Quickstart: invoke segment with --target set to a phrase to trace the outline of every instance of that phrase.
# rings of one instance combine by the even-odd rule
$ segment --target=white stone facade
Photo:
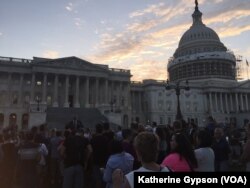
[[[129,70],[117,69],[110,68],[106,65],[101,65],[93,64],[75,57],[71,57],[56,59],[51,59],[35,58],[31,60],[3,57],[0,57],[0,107],[0,126],[3,127],[18,125],[18,129],[26,129],[46,122],[46,110],[51,107],[58,108],[97,108],[108,117],[114,118],[116,123],[121,125],[128,126],[131,112],[130,101],[130,79],[131,75]]]
[[[193,80],[189,81],[190,91],[181,90],[180,99],[180,105],[183,119],[187,121],[192,118],[195,119],[199,126],[205,126],[207,116],[213,116],[217,122],[221,123],[230,122],[235,122],[239,126],[243,126],[244,122],[245,121],[250,118],[250,80],[239,82],[230,80],[218,79],[205,79],[203,80]],[[142,101],[141,105],[139,108],[136,103],[132,105],[132,110],[133,112],[132,117],[134,121],[138,119],[142,122],[146,123],[155,121],[159,124],[171,124],[176,119],[177,107],[177,97],[174,89],[170,90],[165,90],[166,81],[148,80],[144,80],[142,83],[136,82],[132,83],[131,88],[132,96],[131,101]],[[185,85],[185,81],[181,84]]]

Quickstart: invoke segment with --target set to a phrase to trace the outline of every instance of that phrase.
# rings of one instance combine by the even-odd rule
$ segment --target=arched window
[[[27,130],[28,129],[28,125],[29,115],[27,114],[23,114],[22,117],[22,125],[21,126],[23,130]]]

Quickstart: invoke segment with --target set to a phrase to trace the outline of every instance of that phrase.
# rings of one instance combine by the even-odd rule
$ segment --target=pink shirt
[[[177,153],[173,153],[171,154],[170,154],[166,157],[165,158],[162,163],[163,167],[164,166],[170,167],[174,172],[190,172],[191,170],[188,163],[187,162],[184,157],[180,158],[180,155]]]

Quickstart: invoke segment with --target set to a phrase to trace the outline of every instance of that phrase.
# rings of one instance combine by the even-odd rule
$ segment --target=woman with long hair
[[[171,151],[169,155],[165,157],[165,158],[162,163],[162,165],[169,167],[174,171],[177,172],[187,172],[194,171],[194,167],[195,169],[197,166],[197,161],[195,155],[194,150],[190,142],[190,141],[184,133],[174,133],[171,138],[170,144],[171,148]]]

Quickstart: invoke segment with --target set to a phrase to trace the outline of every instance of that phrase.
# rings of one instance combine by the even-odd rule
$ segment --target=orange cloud
[[[167,59],[173,55],[174,51],[178,46],[178,42],[185,31],[189,29],[192,24],[192,20],[191,15],[194,8],[194,1],[190,1],[182,0],[177,3],[168,3],[168,5],[162,3],[149,6],[145,9],[136,11],[130,14],[131,23],[127,24],[122,33],[111,33],[115,31],[111,29],[110,33],[105,33],[100,36],[101,40],[95,49],[98,52],[90,58],[96,62],[103,62],[108,63],[114,67],[121,68],[125,67],[131,70],[133,75],[132,80],[155,79],[166,79],[167,71]],[[202,21],[207,25],[212,25],[212,28],[222,37],[228,37],[235,36],[250,30],[250,24],[247,18],[250,14],[250,10],[248,10],[244,1],[233,1],[234,5],[228,6],[224,0],[215,0],[209,1],[201,0],[198,5],[205,4],[208,6],[213,6],[218,3],[222,8],[217,8],[210,12],[211,16]],[[227,5],[226,9],[221,5]],[[189,19],[186,18],[188,15]],[[199,9],[203,12],[201,8]]]
[[[44,52],[42,56],[45,58],[53,58],[51,59],[55,58],[59,58],[59,52],[51,50],[48,50]]]
[[[167,71],[166,62],[164,61],[145,60],[144,60],[144,59],[134,63],[130,68],[132,76],[133,74],[132,80],[135,81],[140,81],[144,79],[151,79],[162,80],[166,80],[167,78]]]

